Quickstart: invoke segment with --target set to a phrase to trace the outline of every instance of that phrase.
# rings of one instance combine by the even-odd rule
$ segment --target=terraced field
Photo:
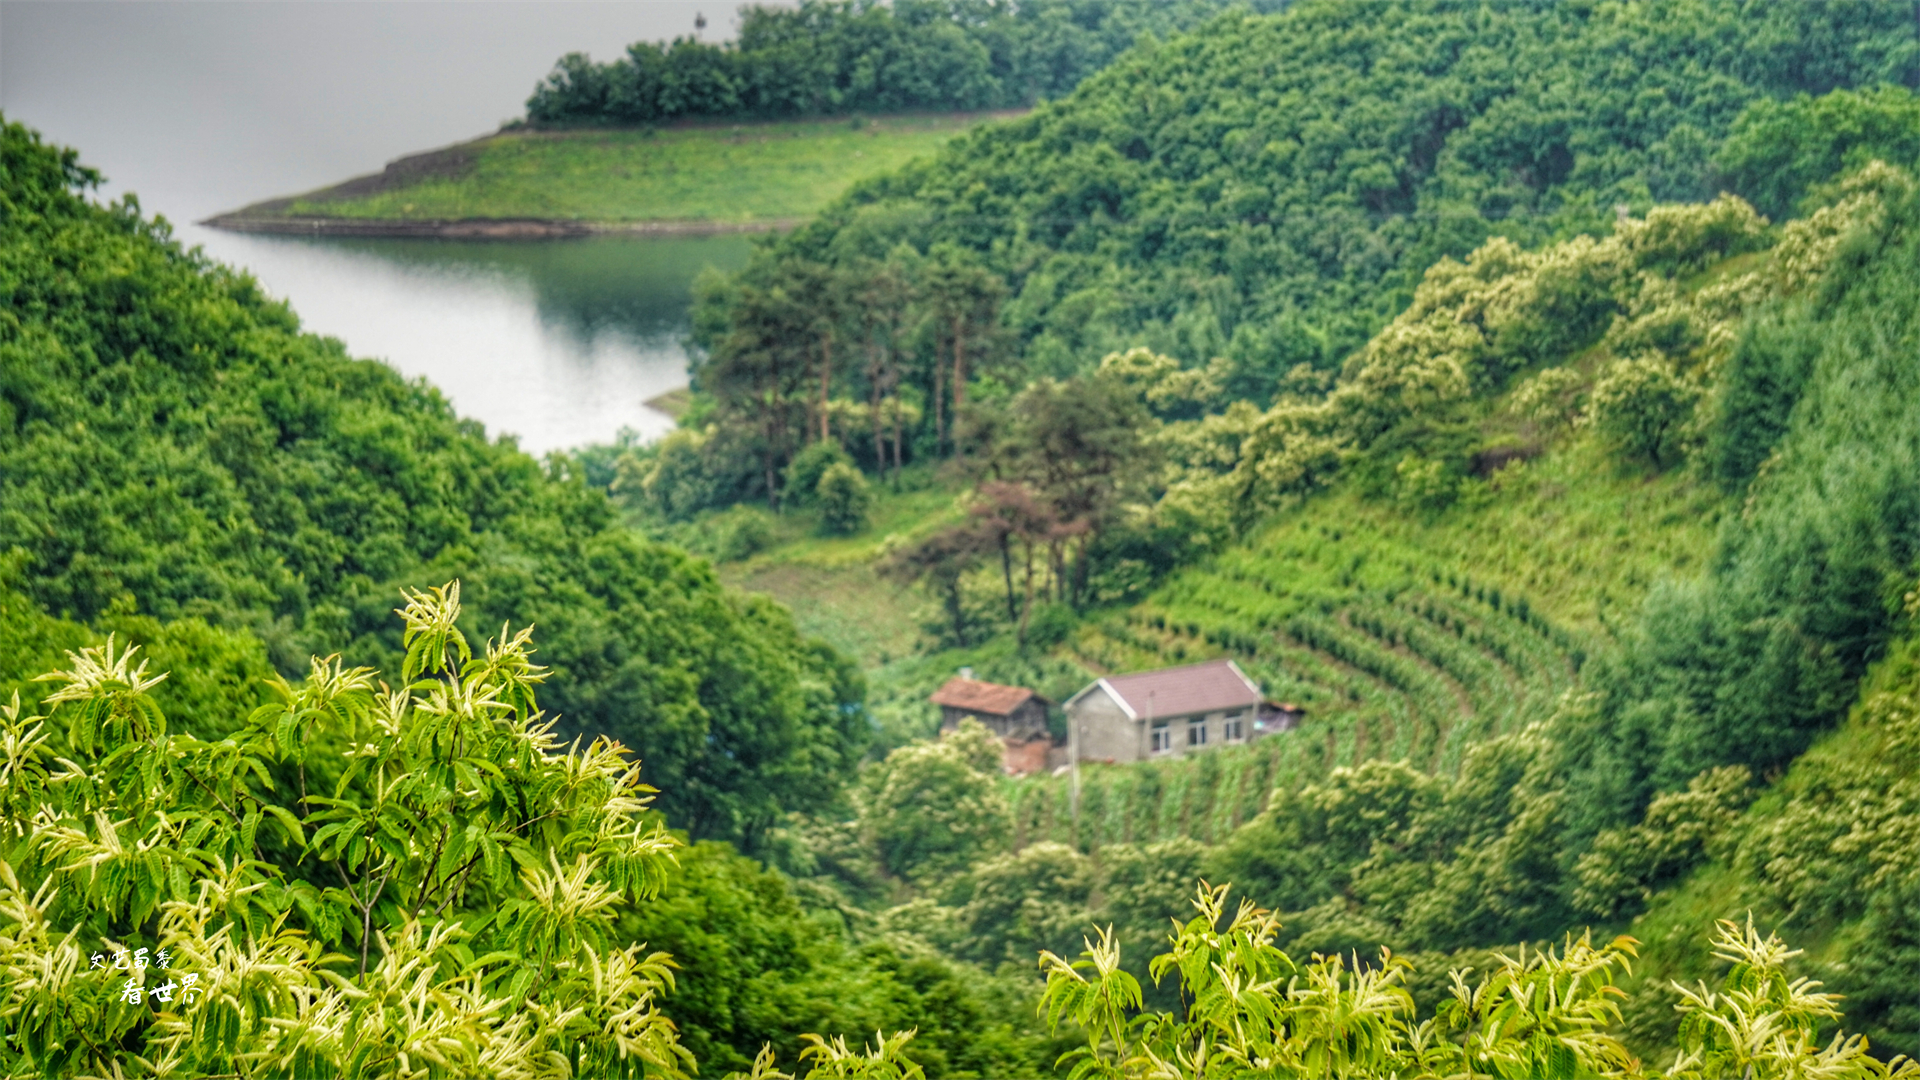
[[[1360,527],[1311,524],[1281,530],[1264,546],[1227,553],[1207,573],[1185,576],[1147,603],[1100,623],[1076,642],[1077,660],[1095,670],[1123,671],[1230,655],[1275,698],[1306,706],[1310,719],[1296,732],[1183,760],[1083,769],[1082,844],[1090,846],[1184,835],[1211,842],[1259,811],[1275,784],[1370,758],[1404,759],[1435,772],[1453,768],[1467,745],[1543,717],[1575,681],[1586,652],[1573,634],[1547,620],[1528,598],[1482,582]],[[1012,789],[1021,839],[1072,839],[1071,815],[1064,783],[1024,783]]]
[[[1548,717],[1592,651],[1605,645],[1610,614],[1631,606],[1664,574],[1687,567],[1707,548],[1715,522],[1697,510],[1704,494],[1684,477],[1649,479],[1607,472],[1577,450],[1520,469],[1471,512],[1425,521],[1345,491],[1323,496],[1234,549],[1171,579],[1147,601],[1086,626],[1070,647],[1071,658],[1094,672],[1123,672],[1229,655],[1265,687],[1270,698],[1304,705],[1308,718],[1298,731],[1188,759],[1083,769],[1082,819],[1076,836],[1064,777],[1010,781],[1018,843],[1055,838],[1085,847],[1187,836],[1211,842],[1260,811],[1274,786],[1309,783],[1333,767],[1378,758],[1405,760],[1433,772],[1451,771],[1471,744]]]

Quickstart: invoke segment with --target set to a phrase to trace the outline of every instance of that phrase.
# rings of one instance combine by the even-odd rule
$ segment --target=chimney
[[[969,680],[974,680],[974,669],[970,666],[966,666],[959,669],[959,676],[964,679]]]

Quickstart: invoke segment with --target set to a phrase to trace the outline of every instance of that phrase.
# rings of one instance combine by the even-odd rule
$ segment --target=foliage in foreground
[[[533,696],[547,672],[531,662],[530,631],[503,632],[477,655],[458,628],[458,584],[409,596],[400,685],[376,683],[373,671],[315,658],[309,677],[217,741],[171,731],[150,692],[161,680],[113,641],[71,655],[40,715],[25,715],[17,696],[0,714],[0,1055],[0,1074],[91,1075],[676,1076],[693,1067],[657,1000],[673,983],[671,959],[615,935],[617,909],[655,895],[677,845],[647,808],[651,793],[618,743],[560,744]]]
[[[1193,904],[1198,914],[1171,934],[1172,948],[1150,964],[1155,981],[1171,975],[1182,983],[1182,1008],[1176,1012],[1142,1011],[1141,985],[1122,966],[1119,943],[1106,931],[1074,962],[1049,952],[1040,957],[1049,984],[1041,1003],[1050,1025],[1084,1031],[1086,1042],[1063,1057],[1075,1079],[1298,1077],[1454,1077],[1547,1078],[1644,1076],[1642,1065],[1612,1033],[1625,995],[1615,984],[1636,953],[1634,939],[1622,937],[1597,948],[1586,934],[1561,946],[1497,956],[1491,969],[1476,976],[1471,967],[1450,973],[1451,988],[1432,1017],[1418,1018],[1406,984],[1408,964],[1384,949],[1377,962],[1316,954],[1303,964],[1273,946],[1278,920],[1246,900],[1229,914],[1226,887],[1203,886]],[[1837,1033],[1822,1042],[1820,1024],[1840,1017],[1836,999],[1808,979],[1790,979],[1785,966],[1798,952],[1746,925],[1722,921],[1713,941],[1714,955],[1731,966],[1720,989],[1681,987],[1681,1054],[1668,1074],[1673,1080],[1920,1077],[1920,1065],[1901,1057],[1884,1063],[1868,1054],[1866,1039]]]

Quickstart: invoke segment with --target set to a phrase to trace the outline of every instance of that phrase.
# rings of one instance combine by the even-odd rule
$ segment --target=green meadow
[[[857,181],[892,171],[913,158],[931,153],[990,114],[969,113],[869,117],[620,130],[508,131],[470,145],[470,160],[454,175],[428,176],[372,194],[340,199],[323,190],[298,197],[278,207],[278,214],[388,220],[519,218],[613,222],[671,221],[744,225],[790,221],[810,216]]]

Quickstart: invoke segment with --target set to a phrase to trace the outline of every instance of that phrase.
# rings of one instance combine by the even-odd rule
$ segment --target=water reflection
[[[408,377],[424,376],[447,394],[461,413],[486,423],[489,433],[515,433],[523,448],[536,453],[612,439],[623,425],[653,437],[671,428],[671,419],[642,403],[687,382],[684,345],[692,280],[707,265],[729,270],[744,264],[751,244],[744,236],[657,239],[615,238],[475,242],[350,238],[329,239],[231,234],[196,228],[182,238],[204,245],[212,257],[250,269],[270,293],[289,300],[308,330],[341,338],[354,355],[383,359]]]

